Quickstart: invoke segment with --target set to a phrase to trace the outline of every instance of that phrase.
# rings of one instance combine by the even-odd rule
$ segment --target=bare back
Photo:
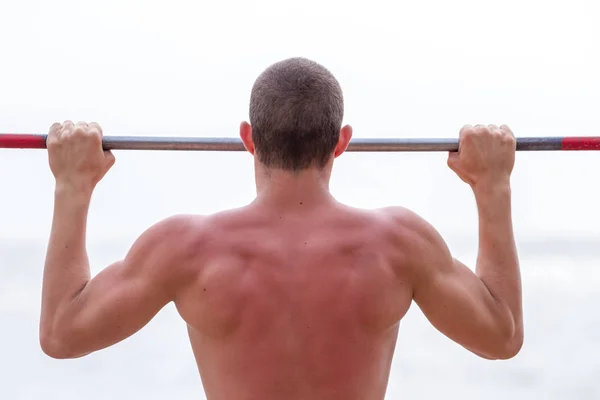
[[[384,399],[400,319],[409,308],[412,298],[412,289],[401,274],[402,253],[389,246],[387,222],[377,211],[357,210],[335,203],[312,210],[307,208],[297,212],[282,214],[253,205],[209,217],[197,238],[190,239],[186,268],[190,274],[189,284],[177,295],[176,306],[189,327],[190,338],[208,399]]]
[[[166,305],[173,301],[189,327],[190,339],[209,400],[384,399],[399,323],[413,300],[436,329],[475,354],[488,359],[509,359],[519,354],[524,338],[520,269],[512,224],[510,177],[514,163],[516,140],[508,126],[465,126],[460,133],[460,151],[449,154],[448,165],[472,187],[479,213],[479,246],[475,273],[453,256],[439,233],[428,222],[400,206],[371,211],[351,209],[332,200],[328,186],[333,160],[345,151],[352,135],[349,126],[325,132],[322,127],[335,127],[342,118],[341,92],[334,90],[330,100],[323,100],[323,91],[336,87],[330,80],[314,88],[323,105],[310,105],[299,110],[279,108],[287,103],[271,90],[259,90],[273,98],[260,100],[254,117],[264,110],[265,135],[291,134],[289,142],[265,140],[262,154],[253,137],[260,137],[260,124],[242,124],[239,132],[245,147],[255,156],[256,199],[250,206],[206,217],[179,215],[157,222],[138,237],[124,258],[111,264],[92,278],[85,246],[86,222],[94,187],[115,162],[111,153],[103,151],[101,127],[93,122],[54,124],[48,136],[49,164],[56,179],[54,213],[44,268],[40,322],[40,348],[53,358],[79,358],[116,344],[139,331]],[[289,79],[282,84],[285,93],[295,92],[288,85],[299,83],[298,93],[306,93],[307,79],[297,79],[298,71],[308,68],[304,62],[286,71]],[[311,140],[298,140],[294,132],[316,134]],[[273,131],[273,116],[293,117],[280,122]],[[299,117],[307,116],[308,128],[298,126]],[[312,126],[318,113],[326,117],[318,126]],[[338,101],[335,113],[328,117],[332,101]],[[313,77],[318,80],[325,73],[321,68]],[[280,85],[281,74],[277,72],[275,86]],[[280,143],[271,149],[265,143]]]

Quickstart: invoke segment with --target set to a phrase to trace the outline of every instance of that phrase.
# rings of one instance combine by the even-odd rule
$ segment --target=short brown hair
[[[249,115],[256,155],[265,166],[272,168],[297,171],[314,166],[321,168],[328,162],[338,142],[343,116],[343,96],[341,88],[335,77],[326,68],[315,62],[304,58],[291,58],[271,65],[257,79],[252,88]]]

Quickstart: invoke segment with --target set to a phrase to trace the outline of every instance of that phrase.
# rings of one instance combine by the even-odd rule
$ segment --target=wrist
[[[511,209],[511,192],[510,181],[503,182],[497,181],[493,183],[482,185],[474,186],[473,190],[480,220],[495,220],[499,217],[503,219],[507,217],[510,219]]]
[[[500,195],[510,195],[511,191],[510,178],[505,179],[490,181],[482,181],[472,185],[472,189],[476,198],[479,197],[484,197]]]
[[[58,181],[57,179],[55,186],[55,198],[66,198],[72,200],[77,200],[90,201],[93,191],[94,187],[90,185],[80,184],[76,184],[72,182],[64,181]]]

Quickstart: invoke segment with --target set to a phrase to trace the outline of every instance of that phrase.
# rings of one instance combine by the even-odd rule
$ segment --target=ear
[[[335,149],[334,156],[335,158],[339,157],[342,153],[346,151],[352,137],[352,133],[353,133],[351,125],[345,125],[340,131],[339,139]]]
[[[249,123],[244,121],[240,125],[240,137],[243,144],[246,149],[250,154],[254,155],[255,151],[255,148],[252,137],[252,128]]]

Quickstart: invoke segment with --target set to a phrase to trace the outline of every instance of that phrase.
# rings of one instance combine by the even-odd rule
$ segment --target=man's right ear
[[[351,140],[353,131],[351,125],[346,125],[341,129],[338,141],[334,153],[335,158],[339,157],[343,152],[345,152]]]
[[[243,144],[247,151],[253,155],[255,154],[255,148],[254,143],[252,137],[252,126],[247,122],[245,121],[240,124],[240,137]]]

